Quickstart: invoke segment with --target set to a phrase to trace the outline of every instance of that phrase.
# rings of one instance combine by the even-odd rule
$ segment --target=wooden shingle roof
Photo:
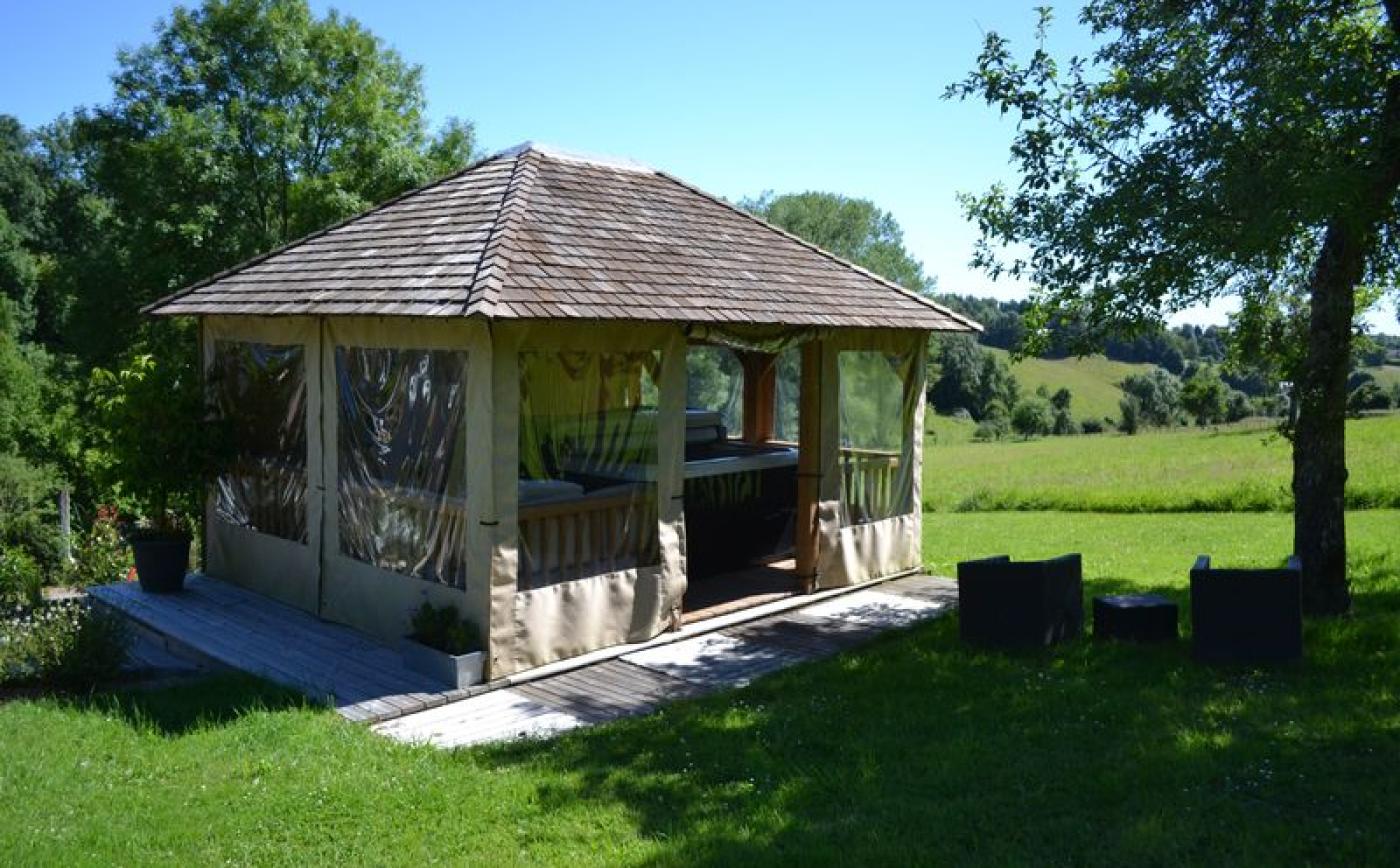
[[[487,159],[455,175],[403,195],[361,215],[203,281],[151,305],[146,311],[159,315],[344,315],[479,316],[504,319],[601,319],[851,327],[892,327],[963,331],[981,328],[976,323],[765,223],[666,174],[631,164],[583,159],[528,144]]]

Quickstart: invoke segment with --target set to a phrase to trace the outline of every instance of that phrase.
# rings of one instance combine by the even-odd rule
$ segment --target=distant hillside
[[[1130,374],[1148,372],[1156,366],[1150,364],[1113,361],[1100,355],[1081,358],[1051,359],[1030,358],[1014,363],[1012,370],[1020,384],[1023,394],[1033,394],[1042,384],[1052,393],[1060,387],[1068,388],[1072,394],[1072,415],[1077,421],[1088,417],[1118,419],[1122,393],[1117,384]],[[987,348],[992,352],[1007,356],[1006,351],[995,348]]]
[[[1391,389],[1400,384],[1400,365],[1388,364],[1386,365],[1366,367],[1359,369],[1365,372],[1371,374],[1382,388]]]

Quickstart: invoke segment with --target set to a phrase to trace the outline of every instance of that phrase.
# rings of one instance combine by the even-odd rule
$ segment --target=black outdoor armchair
[[[1045,646],[1081,635],[1083,622],[1082,566],[1080,554],[1070,554],[1048,560],[1013,562],[1008,555],[958,563],[959,620],[962,640],[971,644],[1004,648]]]
[[[1301,598],[1301,566],[1297,557],[1290,558],[1286,567],[1270,569],[1213,569],[1208,556],[1201,555],[1190,572],[1190,586],[1194,656],[1199,661],[1213,663],[1276,663],[1299,659],[1303,653]]]

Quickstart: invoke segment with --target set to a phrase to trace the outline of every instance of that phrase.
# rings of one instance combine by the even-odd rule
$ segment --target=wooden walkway
[[[346,719],[375,724],[375,730],[395,739],[448,747],[547,734],[654,710],[664,702],[735,687],[787,666],[827,656],[867,641],[883,632],[935,617],[956,605],[956,585],[949,580],[916,575],[844,593],[790,598],[774,605],[782,610],[739,621],[744,615],[697,623],[645,643],[612,649],[470,688],[449,691],[404,667],[396,650],[355,631],[217,580],[191,575],[181,595],[144,595],[134,582],[91,588],[93,598],[126,614],[173,656],[247,671],[329,703]]]
[[[950,580],[914,575],[692,637],[644,647],[611,659],[375,725],[376,731],[397,740],[448,748],[526,737],[543,737],[576,728],[649,712],[668,701],[734,688],[788,666],[821,658],[869,641],[883,632],[937,617],[956,606],[956,585]]]

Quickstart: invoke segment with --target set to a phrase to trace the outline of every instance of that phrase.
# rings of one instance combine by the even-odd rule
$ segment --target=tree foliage
[[[1016,405],[1011,414],[1011,425],[1013,430],[1024,439],[1045,435],[1051,433],[1052,419],[1050,407],[1043,399],[1032,397],[1023,400]]]
[[[949,414],[962,409],[979,422],[998,411],[1004,416],[1019,398],[1019,386],[1005,359],[981,347],[969,336],[960,335],[940,338],[934,354],[934,366],[930,376],[929,399],[938,412]]]
[[[79,111],[61,143],[71,151],[63,156],[93,196],[109,207],[90,214],[101,226],[103,243],[74,279],[78,347],[89,362],[109,365],[132,343],[139,306],[184,285],[355,213],[464,164],[475,146],[471,125],[453,120],[434,141],[424,124],[421,73],[354,20],[335,12],[317,18],[303,0],[208,0],[196,9],[177,7],[150,44],[119,54],[113,103],[96,109]],[[88,291],[97,269],[105,271],[105,292]]]
[[[1227,293],[1255,301],[1289,282],[1306,288],[1306,340],[1295,388],[1301,405],[1294,451],[1295,547],[1305,567],[1305,599],[1312,612],[1339,612],[1351,605],[1345,571],[1344,455],[1345,382],[1360,295],[1370,286],[1392,286],[1397,263],[1397,192],[1400,180],[1400,0],[1376,4],[1367,0],[1228,0],[1183,4],[1136,0],[1090,0],[1080,18],[1102,42],[1093,57],[1059,62],[1044,46],[1051,13],[1042,9],[1039,41],[1026,61],[1017,60],[1004,36],[988,33],[972,74],[948,88],[949,97],[982,99],[1018,122],[1011,150],[1021,183],[963,197],[964,207],[982,233],[974,261],[994,275],[1009,274],[1029,280],[1038,290],[1035,326],[1066,314],[1090,325],[1083,345],[1108,332],[1138,332],[1174,312]]]
[[[79,522],[91,521],[99,504],[143,505],[158,515],[166,512],[151,484],[170,485],[170,506],[197,514],[197,500],[176,476],[191,466],[187,452],[209,444],[194,394],[195,336],[188,323],[152,322],[139,317],[140,305],[467,164],[475,155],[475,134],[470,122],[450,118],[435,135],[426,128],[421,73],[350,17],[313,13],[305,0],[203,0],[158,22],[152,41],[117,55],[113,98],[105,105],[79,108],[36,130],[0,114],[0,545],[22,550],[49,573],[57,563],[54,496],[60,485],[72,488]],[[127,371],[93,387],[89,373],[93,367]],[[112,404],[114,389],[142,411],[122,414]]]
[[[159,532],[183,530],[188,519],[197,515],[205,487],[232,456],[232,443],[226,426],[221,423],[205,391],[197,365],[174,354],[158,362],[151,354],[133,356],[127,367],[115,372],[99,368],[92,371],[93,394],[110,458],[106,468],[112,487],[130,499]]]
[[[1225,421],[1229,394],[1229,389],[1221,379],[1218,372],[1212,366],[1199,366],[1183,381],[1180,392],[1180,399],[1183,410],[1200,426],[1216,424]]]
[[[848,197],[828,192],[813,192],[777,195],[767,192],[756,198],[743,199],[739,204],[741,208],[778,227],[908,289],[917,292],[931,292],[935,281],[924,274],[922,265],[904,247],[902,230],[893,216],[868,200]]]

